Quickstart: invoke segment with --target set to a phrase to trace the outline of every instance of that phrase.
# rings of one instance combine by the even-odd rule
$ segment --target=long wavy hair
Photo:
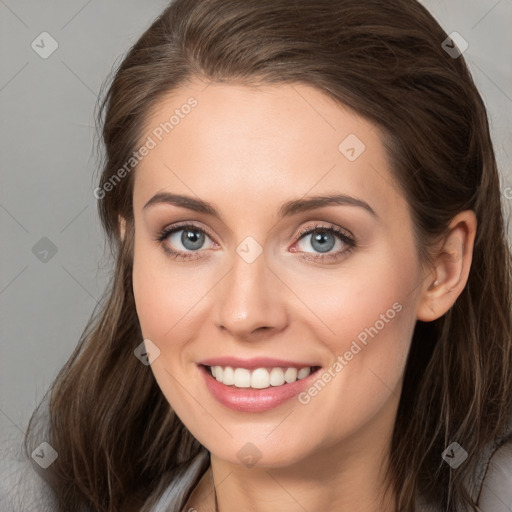
[[[478,510],[464,482],[481,470],[478,453],[505,438],[512,414],[511,257],[504,228],[499,178],[485,106],[462,56],[445,52],[447,35],[424,6],[414,0],[175,0],[158,16],[118,65],[97,107],[104,151],[98,185],[102,190],[140,145],[149,112],[170,92],[196,76],[208,81],[249,84],[301,83],[312,86],[379,126],[396,181],[408,203],[414,223],[415,242],[420,260],[431,265],[433,243],[443,236],[452,217],[466,208],[475,211],[478,225],[469,280],[452,308],[436,321],[416,323],[392,440],[389,474],[397,490],[397,511],[411,512],[420,494],[449,511]],[[170,407],[151,373],[133,354],[143,339],[136,312],[132,288],[133,222],[132,199],[135,168],[97,202],[115,267],[101,303],[96,307],[70,359],[61,370],[29,424],[24,446],[29,454],[44,437],[60,455],[43,475],[53,488],[61,511],[148,511],[165,489],[203,448]],[[471,456],[455,471],[440,456],[452,440],[467,448]],[[120,235],[119,215],[126,219],[126,237]]]

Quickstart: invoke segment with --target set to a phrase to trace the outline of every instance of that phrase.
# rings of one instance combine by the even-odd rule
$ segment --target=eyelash
[[[340,229],[333,225],[327,226],[317,224],[314,226],[302,229],[298,234],[295,240],[294,244],[309,234],[316,232],[331,233],[349,247],[336,253],[325,256],[320,254],[313,256],[299,256],[304,259],[316,261],[337,260],[351,253],[357,246],[356,241],[350,236]],[[194,254],[201,251],[191,251],[188,253],[183,253],[171,249],[163,243],[173,233],[186,230],[194,231],[202,233],[213,239],[209,231],[193,224],[185,223],[163,228],[154,240],[162,245],[164,252],[174,259],[182,261],[188,261],[198,259]]]

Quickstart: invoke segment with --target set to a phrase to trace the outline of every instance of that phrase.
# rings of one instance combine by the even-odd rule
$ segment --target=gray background
[[[167,0],[0,0],[0,237],[1,242],[0,293],[1,354],[0,361],[0,425],[23,430],[30,414],[74,348],[107,282],[109,264],[96,212],[96,200],[93,196],[98,162],[95,151],[94,110],[100,87],[112,68],[166,4]],[[511,154],[512,127],[512,0],[426,0],[422,3],[434,14],[448,34],[457,30],[470,44],[464,55],[488,107],[500,170],[507,220],[512,196]],[[58,43],[58,49],[45,60],[30,46],[42,32],[48,32]],[[58,251],[54,254],[34,254],[42,238],[50,239]]]

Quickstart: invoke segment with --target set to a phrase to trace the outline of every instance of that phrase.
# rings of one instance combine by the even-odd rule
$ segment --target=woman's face
[[[315,89],[304,85],[276,85],[257,88],[231,84],[209,84],[195,81],[162,100],[149,119],[141,143],[147,146],[135,174],[134,189],[135,240],[133,287],[143,337],[160,350],[150,367],[165,397],[192,434],[214,455],[237,465],[252,460],[264,466],[278,466],[342,448],[349,450],[390,436],[398,404],[403,373],[425,280],[414,246],[413,229],[407,203],[394,183],[377,128]],[[237,358],[241,361],[217,361],[228,384],[216,380],[205,366],[215,358]],[[326,196],[348,196],[326,204],[311,199]],[[301,367],[322,367],[305,378]],[[171,202],[175,196],[187,196],[188,205]],[[247,361],[256,358],[270,358],[281,361]]]

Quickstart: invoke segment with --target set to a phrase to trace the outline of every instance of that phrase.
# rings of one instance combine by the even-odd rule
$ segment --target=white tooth
[[[242,388],[246,388],[250,387],[251,383],[251,373],[248,369],[242,368],[236,368],[234,371],[234,380],[233,384],[237,387]]]
[[[297,379],[299,380],[304,378],[310,375],[311,371],[311,368],[309,367],[305,367],[307,368],[301,368],[298,372]]]
[[[252,371],[251,377],[251,387],[258,389],[268,388],[270,384],[270,379],[269,372],[264,368],[259,368]]]
[[[296,381],[297,379],[297,369],[295,368],[287,368],[284,374],[284,378],[287,383],[291,383]]]
[[[275,386],[283,385],[285,382],[284,373],[282,369],[280,368],[273,368],[270,373],[270,385]]]
[[[280,386],[286,383],[291,383],[309,376],[311,372],[311,367],[304,367],[299,370],[296,368],[291,367],[284,370],[279,367],[272,368],[270,372],[265,368],[258,368],[252,371],[244,368],[237,368],[217,366],[213,366],[209,369],[216,380],[228,386],[234,386],[240,388],[245,388],[264,389],[270,386]]]
[[[233,368],[229,367],[227,367],[224,369],[222,382],[226,385],[233,385],[234,383],[234,372]]]

